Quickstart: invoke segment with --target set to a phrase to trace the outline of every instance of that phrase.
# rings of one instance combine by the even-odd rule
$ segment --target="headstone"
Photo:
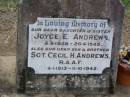
[[[19,4],[18,11],[19,15],[18,22],[18,34],[17,53],[18,75],[17,79],[18,87],[18,91],[22,92],[31,93],[41,93],[69,93],[75,95],[98,94],[106,94],[112,92],[115,86],[118,61],[118,52],[120,45],[123,15],[124,11],[123,8],[118,0],[19,0]]]

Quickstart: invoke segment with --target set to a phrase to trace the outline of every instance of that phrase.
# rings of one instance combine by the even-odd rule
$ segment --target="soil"
[[[16,24],[17,20],[16,11],[6,10],[0,10],[0,56],[3,55],[1,56],[5,55],[3,56],[8,55],[15,55],[16,53],[16,26],[17,22]]]
[[[121,44],[126,46],[130,46],[130,17],[126,16],[124,16],[123,28],[122,39],[122,43]]]

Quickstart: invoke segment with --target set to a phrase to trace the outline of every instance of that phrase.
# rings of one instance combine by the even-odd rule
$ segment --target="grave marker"
[[[117,69],[118,61],[118,51],[120,46],[120,42],[122,26],[123,15],[124,11],[123,8],[118,0],[49,0],[19,0],[19,10],[18,33],[17,53],[18,75],[17,79],[18,85],[18,90],[23,92],[30,93],[48,92],[51,93],[70,93],[75,95],[98,94],[103,94],[110,93],[110,91],[114,89],[115,85]]]

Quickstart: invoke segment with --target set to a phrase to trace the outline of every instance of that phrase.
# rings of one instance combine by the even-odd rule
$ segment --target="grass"
[[[130,0],[122,0],[122,1],[127,9],[130,9]]]
[[[8,10],[7,9],[9,10],[10,9],[16,9],[16,6],[17,0],[0,0],[0,9]]]
[[[130,18],[130,0],[122,0],[123,4],[124,4],[127,11],[127,13],[125,15]]]

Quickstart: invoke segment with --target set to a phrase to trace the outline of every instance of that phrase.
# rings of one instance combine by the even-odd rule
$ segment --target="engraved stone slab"
[[[108,22],[107,20],[99,19],[80,19],[60,18],[38,18],[36,22],[37,23],[31,24],[29,26],[29,34],[28,55],[28,67],[32,67],[35,71],[36,74],[100,74],[104,71],[103,70],[110,67],[111,55],[112,45],[113,35],[114,31],[112,27],[109,27]]]

